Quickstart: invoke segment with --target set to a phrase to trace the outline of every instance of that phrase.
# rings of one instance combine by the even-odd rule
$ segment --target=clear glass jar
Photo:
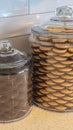
[[[24,117],[30,112],[32,105],[32,92],[31,75],[31,68],[30,62],[31,58],[24,53],[21,52],[15,49],[13,49],[11,42],[7,40],[1,40],[0,43],[0,122],[9,122],[18,120]]]
[[[65,6],[57,8],[57,13],[56,17],[51,18],[50,20],[51,21],[46,24],[40,26],[38,25],[33,27],[32,30],[32,35],[30,39],[32,43],[32,57],[33,65],[32,63],[33,73],[33,88],[34,94],[33,92],[34,99],[34,103],[39,106],[43,108],[48,110],[52,110],[61,112],[68,111],[73,111],[73,18],[72,16],[73,12],[72,8]]]

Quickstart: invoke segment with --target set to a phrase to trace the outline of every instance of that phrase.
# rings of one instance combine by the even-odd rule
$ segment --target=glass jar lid
[[[37,35],[48,36],[52,35],[57,36],[55,35],[59,36],[57,35],[62,36],[69,36],[67,37],[73,36],[73,16],[72,18],[73,13],[73,9],[71,7],[65,6],[61,6],[63,7],[58,7],[56,10],[56,16],[51,18],[50,21],[43,25],[39,26],[39,25],[32,27],[32,32],[36,34]]]
[[[13,48],[11,42],[7,40],[1,40],[0,43],[0,69],[5,69],[17,67],[21,67],[25,65],[29,59],[29,58],[26,53],[23,53]]]

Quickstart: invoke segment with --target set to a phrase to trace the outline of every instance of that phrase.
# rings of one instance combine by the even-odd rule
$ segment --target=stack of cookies
[[[33,88],[34,92],[33,94],[34,98],[34,102],[41,107],[48,110],[53,110],[62,112],[65,111],[73,111],[73,47],[72,42],[73,44],[73,40],[71,37],[70,39],[68,38],[51,37],[37,36],[36,40],[33,41],[32,48],[32,58],[33,64],[32,62],[33,70],[33,79],[32,77],[33,83]]]

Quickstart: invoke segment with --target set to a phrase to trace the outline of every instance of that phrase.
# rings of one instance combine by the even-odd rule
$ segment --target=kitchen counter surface
[[[21,120],[16,122],[5,124],[0,124],[0,130],[73,130],[73,112],[63,113],[58,113],[44,110],[39,108],[35,106],[33,106],[32,112],[24,119]]]

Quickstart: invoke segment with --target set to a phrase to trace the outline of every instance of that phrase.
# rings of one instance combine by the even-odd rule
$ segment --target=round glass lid
[[[69,36],[72,35],[73,37],[73,16],[72,18],[73,13],[73,9],[71,7],[65,6],[61,6],[63,7],[58,7],[56,10],[56,16],[51,18],[49,22],[46,23],[48,24],[44,24],[40,26],[39,25],[32,27],[32,32],[36,34],[37,35],[42,35],[46,36],[55,35],[63,35],[67,36],[65,35]]]

